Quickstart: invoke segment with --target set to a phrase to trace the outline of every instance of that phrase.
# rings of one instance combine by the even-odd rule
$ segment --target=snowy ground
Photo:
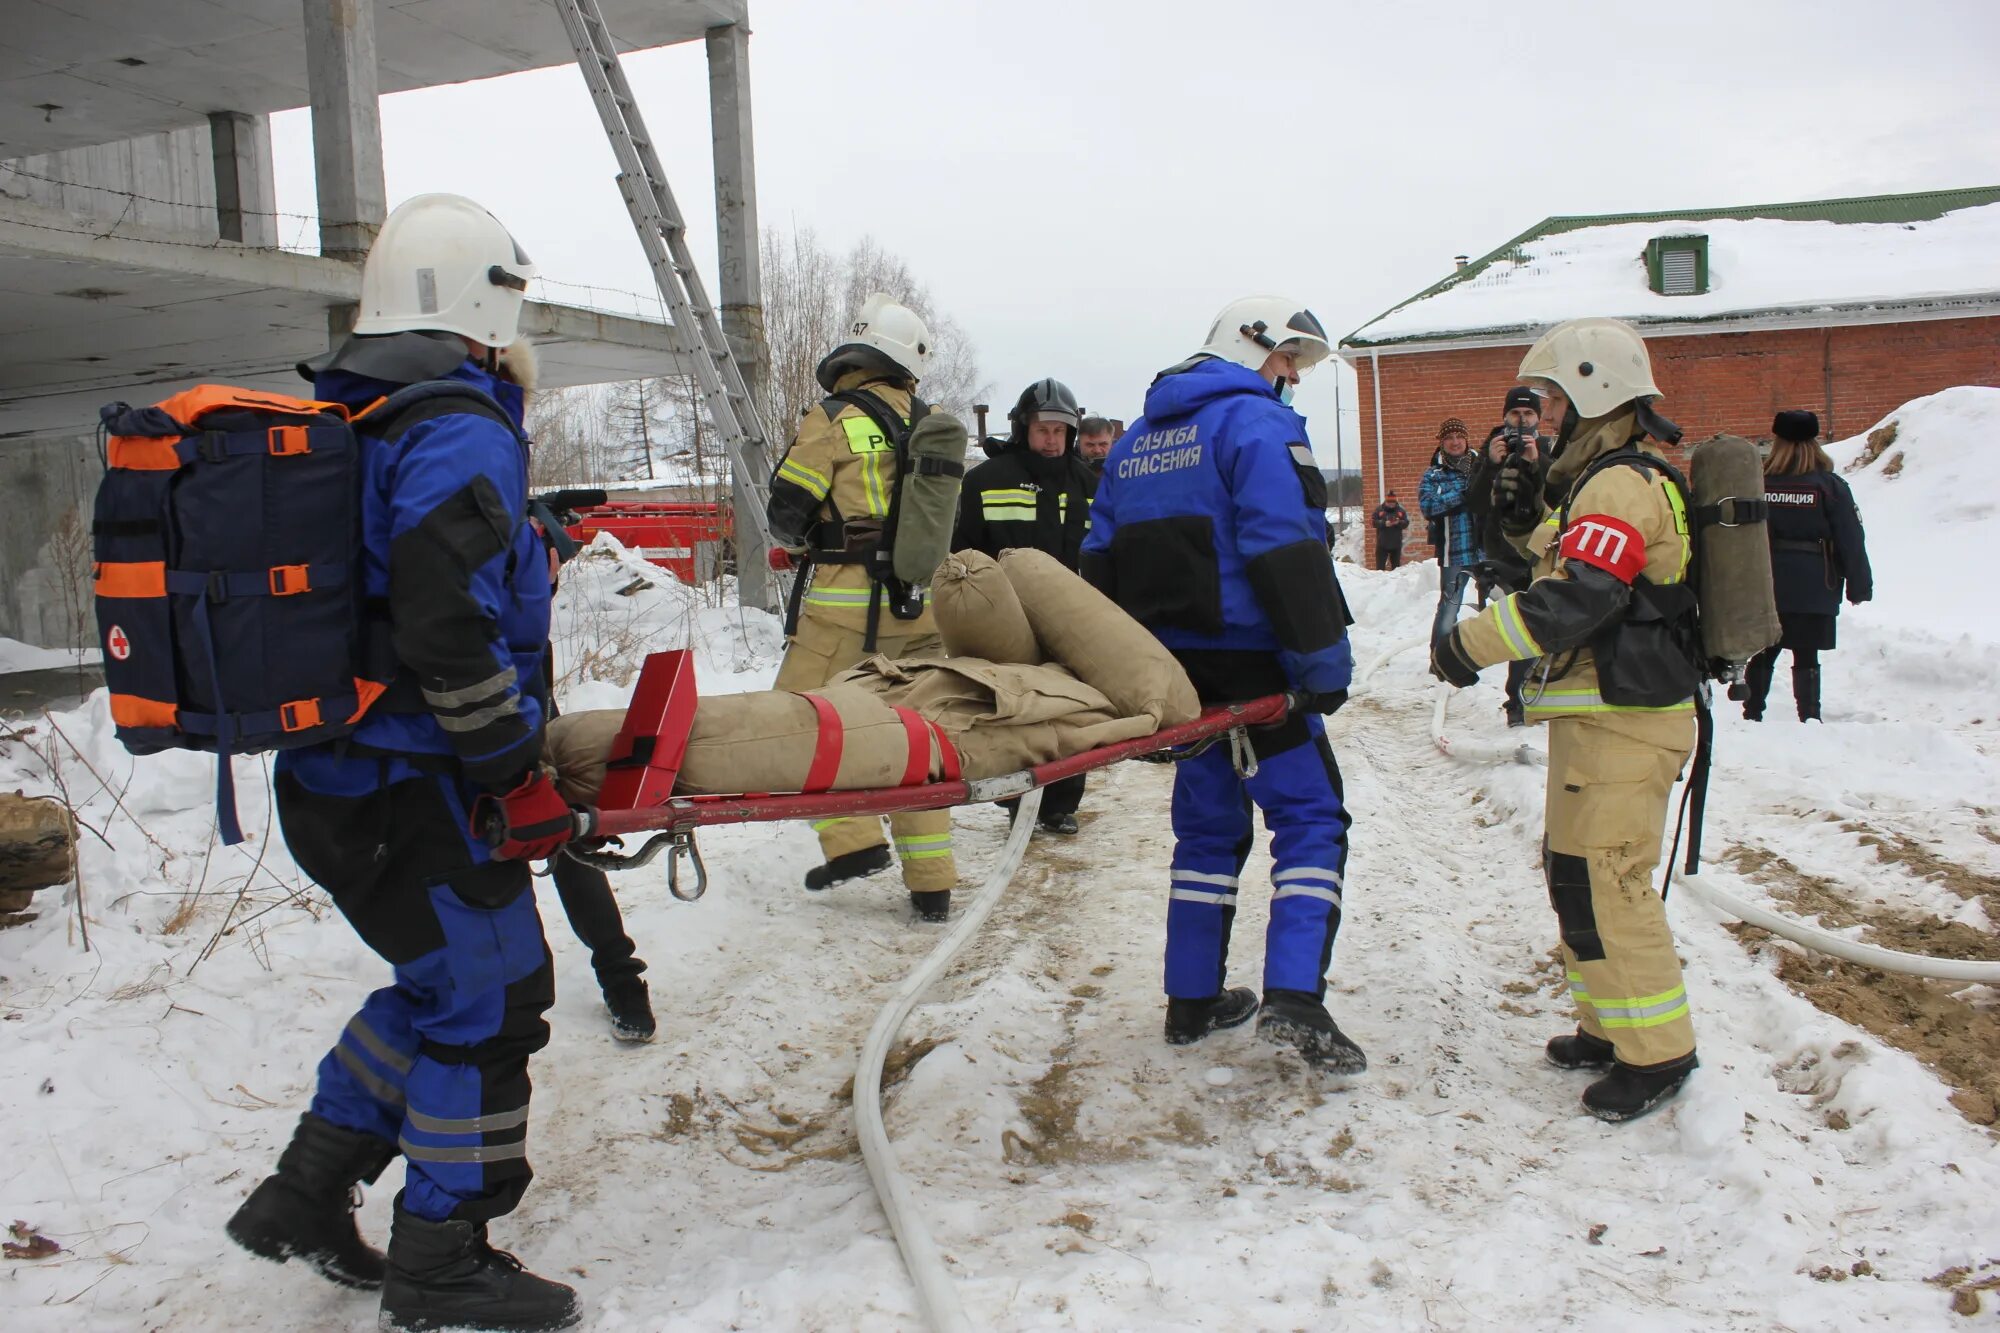
[[[1957,1327],[1941,1270],[2000,1271],[2000,1154],[1921,1064],[1799,998],[1702,907],[1674,901],[1704,1064],[1672,1109],[1616,1129],[1577,1114],[1581,1077],[1542,1064],[1540,1043],[1569,1022],[1546,959],[1555,933],[1536,865],[1543,768],[1510,760],[1496,678],[1453,701],[1454,759],[1429,745],[1430,681],[1415,650],[1394,658],[1331,723],[1356,822],[1348,904],[1329,1003],[1373,1060],[1364,1077],[1318,1082],[1241,1030],[1182,1051],[1159,1041],[1166,772],[1132,763],[1094,780],[1076,840],[1037,840],[1009,898],[910,1031],[919,1058],[892,1092],[888,1121],[975,1323],[996,1329],[1335,1328],[1903,1329]],[[50,789],[43,751],[111,846],[84,835],[84,943],[75,902],[44,894],[42,919],[0,934],[0,1219],[22,1218],[66,1246],[57,1258],[0,1265],[7,1329],[369,1328],[372,1301],[235,1252],[220,1225],[274,1158],[309,1095],[312,1064],[384,969],[295,874],[244,761],[245,850],[211,848],[209,765],[192,755],[131,762],[113,741],[101,697],[0,750],[0,784]],[[843,1088],[872,1013],[937,936],[912,922],[893,879],[807,896],[797,883],[816,851],[805,829],[767,825],[703,834],[714,883],[697,905],[669,900],[657,865],[620,883],[664,1025],[655,1046],[611,1043],[585,955],[544,895],[559,971],[553,1044],[536,1062],[535,1187],[495,1238],[585,1292],[595,1329],[916,1329],[914,1298],[855,1151]],[[1990,473],[1943,454],[1957,432],[1975,449],[2000,428],[2000,390],[1923,406],[1935,427],[1906,430],[1899,476],[1856,475],[1885,598],[1846,616],[1827,671],[1825,727],[1722,719],[1709,846],[1769,849],[1867,900],[1992,931],[1979,905],[1876,855],[1864,830],[1902,835],[1978,875],[1999,873],[2000,713],[1992,615],[1964,596],[1955,616],[1914,625],[1892,590],[1925,587],[1937,496],[1995,499]],[[704,690],[764,687],[778,661],[774,624],[635,582],[634,567],[602,552],[570,579],[558,651],[700,639]],[[1344,566],[1360,662],[1426,632],[1437,572],[1425,563],[1384,575]],[[996,810],[964,809],[957,824],[969,878],[996,853],[1004,823]],[[1231,979],[1254,984],[1265,903],[1246,890]],[[369,1233],[384,1234],[395,1167],[362,1211]],[[615,679],[573,685],[575,707],[618,702]],[[1753,897],[1763,891],[1716,866],[1718,881]],[[1789,716],[1782,671],[1772,718]]]

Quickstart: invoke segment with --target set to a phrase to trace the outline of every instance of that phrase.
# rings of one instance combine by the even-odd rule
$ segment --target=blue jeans
[[[1432,641],[1434,645],[1446,635],[1457,621],[1465,590],[1472,578],[1474,570],[1469,566],[1444,567],[1440,573],[1440,594],[1432,631]]]

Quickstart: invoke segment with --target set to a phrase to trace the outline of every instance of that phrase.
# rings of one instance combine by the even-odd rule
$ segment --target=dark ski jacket
[[[1532,567],[1526,556],[1514,546],[1501,527],[1493,506],[1492,487],[1501,466],[1490,461],[1489,454],[1492,442],[1502,434],[1504,427],[1496,426],[1491,430],[1480,448],[1467,499],[1467,507],[1473,521],[1475,537],[1481,545],[1484,561],[1496,583],[1508,592],[1526,589],[1532,579]],[[1538,434],[1535,476],[1532,484],[1537,495],[1542,491],[1553,449],[1553,439]]]
[[[1309,446],[1303,418],[1279,401],[1271,383],[1246,368],[1211,357],[1199,357],[1160,374],[1147,393],[1144,415],[1130,427],[1108,456],[1083,554],[1082,574],[1173,650],[1236,650],[1275,653],[1289,682],[1311,692],[1334,692],[1348,687],[1352,663],[1346,610],[1326,542],[1326,481]]]
[[[1372,510],[1371,525],[1378,534],[1378,542],[1382,547],[1399,548],[1403,545],[1404,533],[1409,524],[1409,515],[1398,501],[1386,501]]]
[[[1861,520],[1847,483],[1832,472],[1816,471],[1799,475],[1765,477],[1776,604],[1780,614],[1838,615],[1843,589],[1848,603],[1859,604],[1872,598],[1872,577]]]
[[[1024,443],[1010,442],[992,457],[968,471],[962,486],[952,545],[954,551],[974,549],[995,557],[1009,548],[1032,548],[1051,555],[1073,571],[1078,567],[1080,551],[1091,524],[1091,507],[1099,480],[1074,448],[1057,459],[1035,457]]]

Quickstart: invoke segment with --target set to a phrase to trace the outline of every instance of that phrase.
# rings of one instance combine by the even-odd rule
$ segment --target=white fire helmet
[[[410,198],[391,212],[369,252],[363,268],[360,305],[354,332],[365,336],[419,330],[455,333],[488,347],[504,347],[516,340],[527,284],[537,271],[506,228],[487,209],[462,195],[431,193]]]
[[[1525,381],[1546,381],[1560,391],[1574,407],[1579,417],[1586,420],[1604,417],[1636,399],[1660,397],[1661,392],[1654,381],[1644,340],[1630,324],[1612,318],[1589,317],[1569,320],[1554,326],[1533,345],[1519,366],[1518,377]]]
[[[874,348],[904,370],[912,380],[922,381],[933,349],[926,323],[914,311],[880,292],[867,296],[854,316],[843,346],[864,346]]]
[[[1283,297],[1255,296],[1232,301],[1219,312],[1200,351],[1260,371],[1271,352],[1280,348],[1296,352],[1300,375],[1331,354],[1331,345],[1322,324],[1301,302]]]

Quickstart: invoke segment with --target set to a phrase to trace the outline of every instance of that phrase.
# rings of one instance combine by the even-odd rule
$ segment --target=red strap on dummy
[[[807,794],[823,792],[831,789],[839,769],[844,743],[844,730],[836,709],[824,697],[803,692],[801,696],[813,706],[818,722],[818,732],[814,752],[802,790]]]
[[[905,729],[909,748],[909,761],[899,786],[922,785],[929,777],[931,731],[928,723],[912,709],[897,706],[895,710]]]
[[[945,781],[957,781],[961,779],[962,773],[960,757],[955,747],[940,726],[934,722],[927,724],[938,745],[942,761],[942,774]]]

